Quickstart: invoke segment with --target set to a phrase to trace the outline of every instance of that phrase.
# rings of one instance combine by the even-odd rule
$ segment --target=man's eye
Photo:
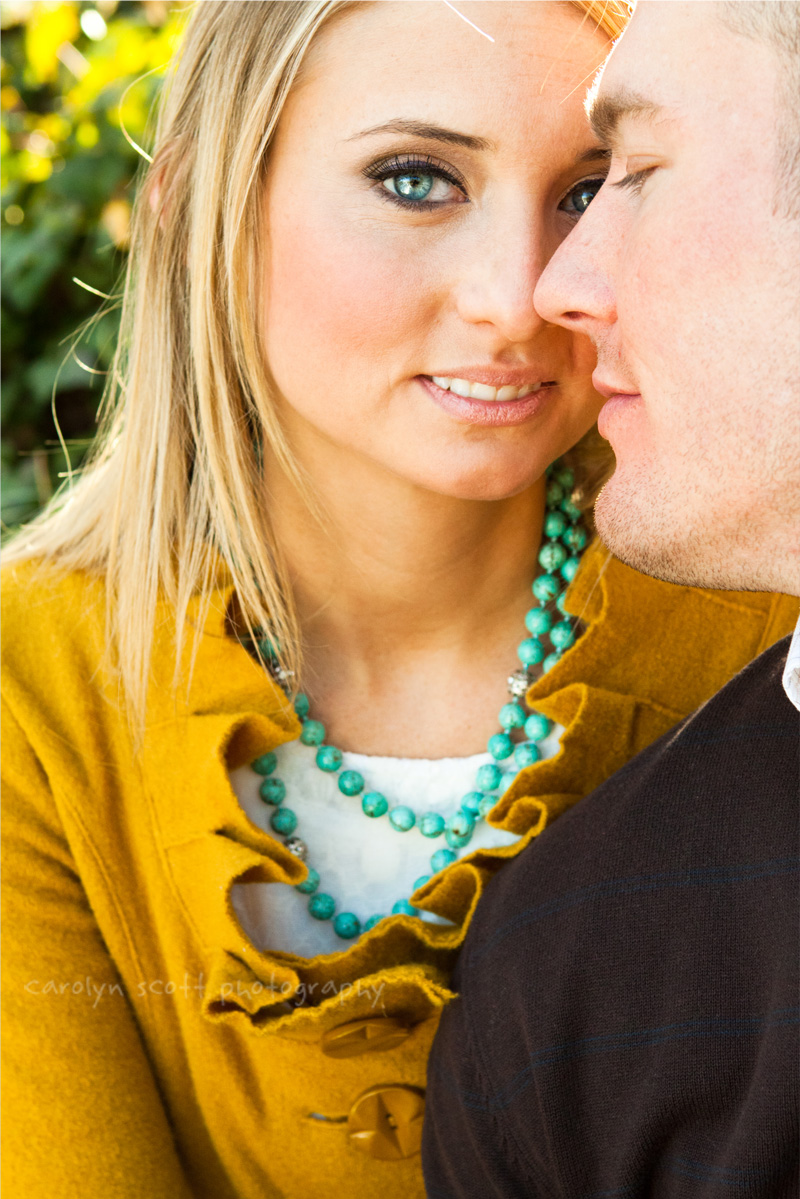
[[[580,217],[590,205],[605,182],[605,177],[594,177],[582,180],[571,189],[560,203],[559,208],[574,217]]]
[[[658,167],[652,166],[635,171],[630,171],[623,177],[615,182],[612,186],[621,190],[627,190],[635,194],[640,193],[647,179]]]

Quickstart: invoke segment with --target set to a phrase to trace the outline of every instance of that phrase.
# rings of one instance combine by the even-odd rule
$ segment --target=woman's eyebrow
[[[611,156],[611,151],[608,147],[600,145],[594,145],[577,155],[575,161],[577,165],[588,162],[593,162],[599,160],[608,160]]]
[[[395,119],[364,130],[346,139],[353,140],[376,134],[397,133],[463,146],[478,151],[490,151],[496,148],[492,141],[415,120]]]

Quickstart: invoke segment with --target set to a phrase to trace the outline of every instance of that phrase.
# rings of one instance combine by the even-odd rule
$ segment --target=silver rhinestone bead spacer
[[[301,860],[305,860],[308,852],[307,846],[301,838],[294,836],[288,838],[283,842],[289,852]]]
[[[507,679],[508,690],[511,696],[517,699],[523,698],[527,691],[530,685],[530,681],[527,670],[521,669],[516,671],[511,675]]]

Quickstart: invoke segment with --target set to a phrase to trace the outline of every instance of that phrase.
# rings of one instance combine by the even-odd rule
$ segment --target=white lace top
[[[278,775],[288,787],[284,803],[298,815],[296,834],[309,846],[307,862],[321,874],[320,891],[333,895],[339,911],[351,911],[363,922],[378,913],[389,914],[395,901],[409,898],[418,877],[431,874],[430,855],[447,844],[443,836],[433,839],[422,836],[417,827],[402,834],[394,829],[386,816],[370,820],[362,811],[360,797],[347,797],[338,790],[336,774],[325,774],[315,766],[315,749],[295,741],[278,748]],[[366,789],[383,792],[391,807],[404,803],[419,816],[426,811],[439,812],[445,819],[457,811],[463,796],[474,789],[477,767],[493,760],[485,753],[464,758],[426,759],[401,759],[344,752],[342,770],[358,770],[366,779]],[[242,883],[233,885],[232,900],[243,931],[258,948],[288,952],[307,957],[344,950],[348,943],[337,936],[330,921],[316,921],[307,910],[309,897],[284,884]],[[250,821],[268,832],[271,811],[258,795],[261,778],[247,766],[231,772],[231,784]],[[493,828],[481,820],[462,855],[476,849],[513,844],[518,838],[513,834]],[[558,725],[540,746],[544,758],[556,753],[563,729]],[[437,921],[439,917],[421,912],[422,919]]]

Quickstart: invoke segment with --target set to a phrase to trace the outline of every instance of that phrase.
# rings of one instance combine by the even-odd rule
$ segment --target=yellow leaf
[[[73,2],[55,2],[51,0],[40,0],[34,5],[26,27],[25,40],[28,64],[36,82],[42,84],[56,79],[58,68],[57,52],[63,43],[72,41],[79,35],[78,4]]]
[[[129,203],[124,200],[118,199],[109,201],[102,210],[101,217],[101,223],[116,246],[122,248],[128,245],[129,237],[131,208]]]
[[[75,136],[77,142],[82,148],[89,149],[96,145],[99,139],[99,131],[96,125],[90,121],[83,121],[76,127]]]

